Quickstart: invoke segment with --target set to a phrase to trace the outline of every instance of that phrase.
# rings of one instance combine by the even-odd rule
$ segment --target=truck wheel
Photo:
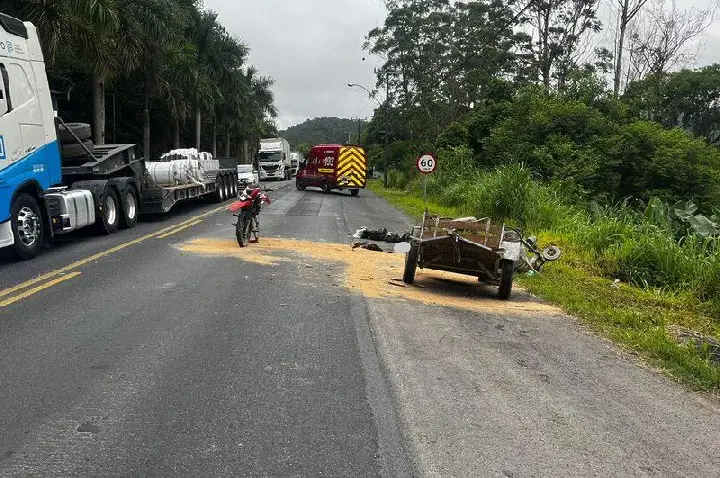
[[[232,188],[230,180],[231,179],[226,176],[224,178],[226,201],[232,197]]]
[[[323,181],[321,188],[323,193],[325,194],[329,194],[331,191],[331,189],[329,184],[327,181]]]
[[[113,188],[108,188],[105,192],[102,207],[102,214],[99,215],[101,219],[98,223],[98,226],[101,233],[108,235],[115,233],[118,228],[120,219],[121,211],[117,194]]]
[[[223,197],[224,193],[223,181],[221,176],[217,176],[216,181],[215,202],[219,203],[224,201]]]
[[[87,153],[83,146],[91,153],[94,153],[94,145],[92,141],[88,140],[84,140],[82,143],[82,146],[76,142],[74,143],[62,144],[61,149],[61,153],[63,158],[68,158],[68,159],[81,157],[87,155]]]
[[[80,140],[87,140],[91,138],[91,125],[84,123],[66,123],[67,129],[63,125],[59,125],[58,132],[59,139],[62,144],[76,143],[77,141],[68,130],[72,131]]]
[[[501,275],[498,296],[501,300],[508,300],[510,297],[512,289],[515,266],[514,262],[509,260],[503,260],[501,263]]]
[[[138,206],[138,196],[134,187],[130,186],[126,190],[123,202],[123,213],[121,219],[121,227],[127,229],[133,228],[137,224],[139,207]]]
[[[413,245],[408,253],[407,252],[404,271],[403,278],[403,282],[409,284],[413,284],[414,282],[417,267],[419,251],[419,246]]]
[[[303,191],[307,188],[306,187],[301,181],[297,180],[296,181],[296,186],[297,190]]]
[[[43,227],[43,218],[39,207],[34,197],[25,193],[18,195],[13,204],[11,211],[11,228],[14,239],[14,251],[16,256],[22,260],[30,260],[38,255],[42,246],[44,230]]]
[[[350,192],[352,197],[357,197],[359,194],[360,190],[358,189],[351,189]]]

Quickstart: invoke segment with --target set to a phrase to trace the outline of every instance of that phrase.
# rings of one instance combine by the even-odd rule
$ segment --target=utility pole
[[[385,128],[384,151],[384,188],[387,189],[388,187],[388,180],[389,158],[389,136],[390,122],[389,115],[390,101],[389,78],[389,71],[386,71],[386,93],[385,116]]]

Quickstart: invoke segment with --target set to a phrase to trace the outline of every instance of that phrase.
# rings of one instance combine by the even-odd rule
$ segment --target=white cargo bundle
[[[202,184],[209,180],[214,181],[220,169],[220,164],[218,160],[214,160],[210,153],[199,152],[194,148],[172,150],[160,156],[160,162],[150,162],[146,163],[148,171],[154,182],[160,186],[175,186],[191,184]]]

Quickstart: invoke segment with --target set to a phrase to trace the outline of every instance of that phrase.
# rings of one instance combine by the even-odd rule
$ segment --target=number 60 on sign
[[[436,157],[432,154],[426,153],[417,158],[417,167],[420,172],[424,174],[428,174],[432,173],[436,170],[438,162]]]

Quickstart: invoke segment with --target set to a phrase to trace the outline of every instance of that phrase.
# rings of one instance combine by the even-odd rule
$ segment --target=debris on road
[[[360,227],[352,236],[353,238],[360,239],[365,239],[375,241],[391,243],[410,242],[410,234],[406,233],[402,235],[395,233],[390,233],[385,229],[370,230],[365,227]]]
[[[493,293],[488,289],[478,285],[476,278],[442,271],[425,270],[417,271],[415,285],[403,288],[389,284],[397,278],[399,269],[404,267],[405,257],[399,254],[379,254],[361,249],[350,252],[347,244],[335,243],[320,243],[309,241],[274,238],[270,237],[257,244],[256,248],[239,249],[233,239],[203,238],[175,246],[184,252],[205,255],[209,257],[234,257],[240,260],[267,266],[276,266],[284,262],[298,261],[298,254],[304,258],[313,259],[326,266],[337,263],[344,265],[342,282],[332,284],[361,294],[367,298],[406,299],[429,305],[455,308],[478,312],[492,310],[494,314],[534,314],[540,312],[556,313],[558,308],[520,297],[512,302],[499,302],[493,298]],[[315,270],[307,270],[307,274],[315,274]],[[325,274],[329,277],[336,274]]]
[[[351,247],[354,251],[357,247],[358,248],[364,249],[377,252],[383,252],[382,248],[376,244],[372,243],[364,243],[356,242],[351,245]]]

